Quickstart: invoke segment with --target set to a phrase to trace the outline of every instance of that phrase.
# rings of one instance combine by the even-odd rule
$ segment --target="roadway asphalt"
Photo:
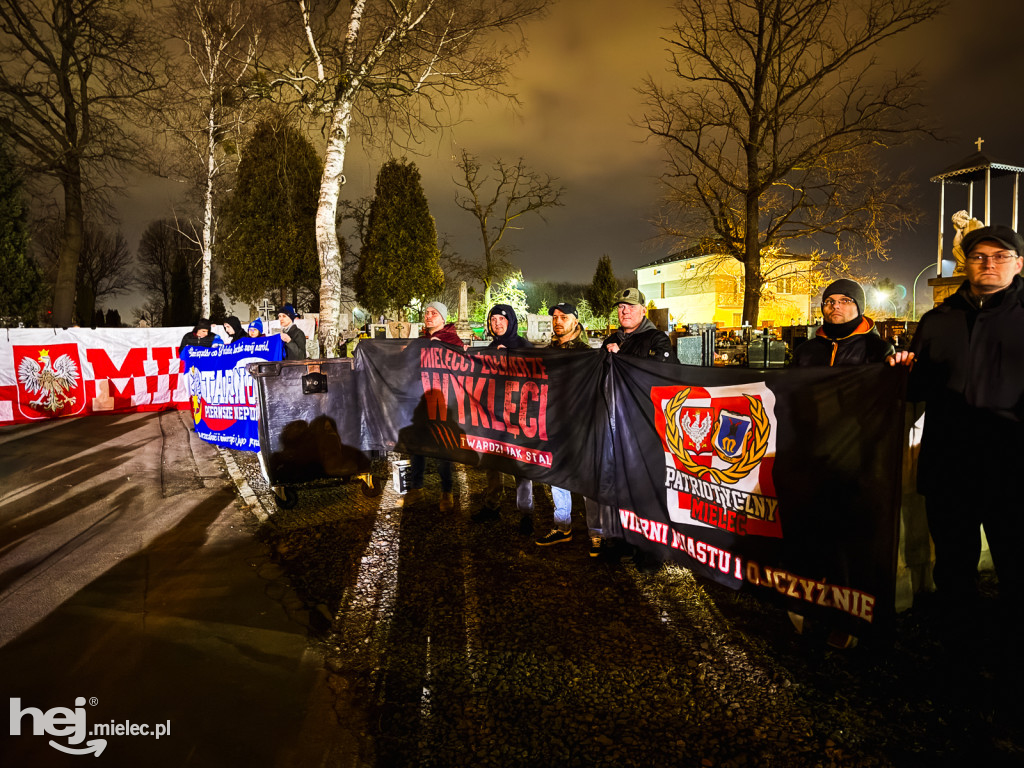
[[[186,411],[66,419],[0,428],[0,700],[20,726],[0,725],[0,765],[19,768],[78,765],[84,756],[65,752],[99,747],[89,743],[101,738],[103,766],[347,766],[351,749],[333,718],[332,698],[320,659],[307,643],[308,614],[257,540],[238,502],[235,487],[215,449],[193,435]],[[118,735],[129,724],[150,726],[150,735]],[[113,735],[83,734],[81,723],[88,729],[113,723]],[[156,725],[164,726],[165,735],[155,739]]]

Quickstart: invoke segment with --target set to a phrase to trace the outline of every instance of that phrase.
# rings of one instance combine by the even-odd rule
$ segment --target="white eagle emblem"
[[[55,361],[51,361],[49,349],[39,349],[38,362],[30,357],[23,358],[18,368],[18,379],[32,397],[38,394],[37,399],[30,402],[31,408],[55,412],[67,406],[73,406],[76,402],[76,398],[67,392],[74,391],[80,370],[74,360],[67,354],[60,355]]]

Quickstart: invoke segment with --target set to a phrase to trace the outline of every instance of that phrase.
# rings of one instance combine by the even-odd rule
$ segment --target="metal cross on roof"
[[[982,146],[981,146],[984,142],[984,140],[980,137],[976,140],[975,144],[977,145],[978,151],[979,152],[981,152]]]

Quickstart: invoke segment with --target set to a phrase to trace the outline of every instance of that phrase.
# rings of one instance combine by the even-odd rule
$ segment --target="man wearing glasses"
[[[814,337],[800,345],[794,352],[794,365],[803,367],[818,366],[845,366],[883,363],[893,352],[893,346],[879,336],[873,320],[863,315],[865,299],[864,291],[858,283],[849,279],[838,279],[825,288],[821,303],[823,323]],[[822,526],[822,536],[839,541],[844,535],[842,526],[854,518],[853,511],[846,513],[833,501],[829,506],[828,512],[820,516],[818,523]],[[831,646],[842,649],[851,648],[856,645],[857,639],[847,632],[832,628],[825,641]],[[798,633],[805,632],[805,617],[790,610],[788,614]],[[839,567],[836,562],[830,562],[827,568]]]
[[[838,279],[824,289],[821,306],[824,322],[813,338],[800,345],[794,352],[794,366],[839,366],[882,362],[893,353],[893,346],[880,337],[871,319],[863,315],[865,298],[863,289],[857,282],[847,279]]]
[[[1024,238],[1010,227],[996,224],[969,232],[962,241],[967,279],[954,294],[922,317],[909,352],[898,352],[889,362],[911,366],[908,399],[925,401],[925,420],[918,467],[918,491],[925,496],[928,521],[936,556],[934,578],[948,623],[945,639],[961,651],[965,643],[978,640],[978,565],[981,546],[979,525],[983,523],[999,581],[1002,625],[1000,635],[1012,645],[1005,658],[1016,655],[1024,611],[1024,562],[1019,553],[1024,531],[1020,478],[1024,468],[1024,282],[1019,274],[1024,264]]]

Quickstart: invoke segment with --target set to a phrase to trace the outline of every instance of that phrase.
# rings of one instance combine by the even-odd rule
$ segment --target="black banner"
[[[569,489],[612,507],[609,531],[663,559],[678,562],[706,579],[785,602],[803,614],[827,614],[832,624],[860,633],[892,615],[895,586],[905,371],[882,365],[761,371],[668,365],[594,351],[457,349],[434,341],[363,342],[358,348],[355,369],[363,407],[363,449],[397,449],[500,470]]]

